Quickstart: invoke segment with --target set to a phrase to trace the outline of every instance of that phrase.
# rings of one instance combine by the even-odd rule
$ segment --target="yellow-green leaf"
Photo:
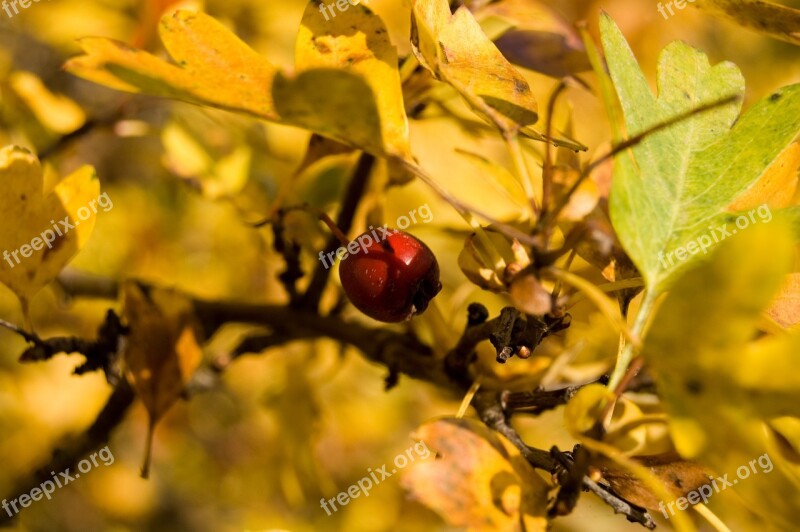
[[[800,335],[765,338],[752,344],[759,318],[791,265],[793,250],[793,239],[788,228],[776,221],[769,225],[759,226],[725,241],[709,262],[679,278],[659,310],[647,336],[642,353],[653,371],[670,420],[671,433],[677,449],[686,458],[695,458],[721,474],[732,474],[769,450],[765,422],[774,417],[800,414],[800,379],[796,370],[800,361]],[[763,517],[780,528],[791,522],[800,511],[800,491],[790,472],[776,465],[774,473],[757,475],[738,483],[735,489]],[[780,497],[762,497],[765,492],[782,493]]]
[[[755,184],[800,132],[800,83],[782,88],[755,104],[739,117],[739,104],[733,100],[682,120],[648,136],[634,147],[616,156],[609,208],[612,222],[621,242],[646,281],[653,295],[665,290],[679,273],[707,257],[707,249],[712,243],[712,228],[719,229],[719,236],[725,239],[726,227],[740,221],[727,212],[728,206]],[[624,36],[610,17],[602,15],[600,26],[609,69],[622,108],[629,135],[634,136],[703,105],[721,102],[744,94],[744,79],[734,64],[724,62],[712,66],[705,54],[681,42],[672,42],[660,53],[658,69],[658,96],[653,94]],[[701,253],[698,244],[706,241]]]

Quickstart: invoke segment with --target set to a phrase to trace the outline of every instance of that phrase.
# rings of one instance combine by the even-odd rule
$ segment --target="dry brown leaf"
[[[710,470],[696,462],[682,459],[675,451],[654,455],[631,457],[636,461],[647,468],[669,488],[670,492],[676,497],[686,496],[690,492],[709,482]],[[648,509],[654,510],[658,509],[660,499],[653,494],[641,480],[605,457],[597,456],[593,461],[592,466],[598,469],[604,478],[618,495],[633,503]]]
[[[761,0],[696,0],[696,6],[711,13],[723,16],[743,26],[751,29],[794,44],[800,44],[800,11],[789,7]]]
[[[147,294],[134,282],[126,282],[122,288],[124,313],[129,329],[128,344],[124,354],[128,378],[147,409],[149,416],[148,438],[142,469],[142,477],[147,479],[154,427],[167,410],[181,397],[190,378],[201,362],[202,352],[198,343],[199,329],[196,323],[191,302],[184,296],[170,290],[154,289]]]
[[[591,68],[581,40],[574,28],[551,7],[543,3],[531,0],[503,0],[488,5],[477,14],[482,19],[490,16],[497,17],[512,27],[495,40],[497,46],[512,63],[550,76],[559,78],[585,71]]]

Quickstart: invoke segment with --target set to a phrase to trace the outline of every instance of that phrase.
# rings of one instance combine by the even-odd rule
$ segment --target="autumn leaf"
[[[174,63],[169,63],[144,51],[135,49],[121,42],[104,38],[84,38],[79,41],[86,54],[69,60],[65,65],[65,69],[81,77],[115,89],[177,99],[244,113],[267,120],[279,120],[270,89],[277,69],[214,19],[201,13],[178,11],[170,16],[164,16],[159,27],[159,34]]]
[[[495,18],[509,25],[494,41],[497,47],[510,62],[516,65],[559,78],[585,71],[591,68],[582,43],[574,28],[552,8],[544,3],[530,0],[503,0],[489,4],[475,15],[483,22],[488,18]]]
[[[380,121],[371,132],[382,136],[382,144],[398,155],[404,157],[410,157],[408,122],[405,112],[399,73],[397,52],[388,37],[388,32],[383,21],[363,4],[351,6],[331,20],[327,20],[318,7],[318,3],[311,1],[306,7],[295,44],[295,65],[298,72],[325,68],[341,70],[355,74],[365,81],[371,91]],[[329,87],[326,96],[335,91],[335,87]],[[313,93],[309,92],[306,97],[311,97]]]
[[[4,260],[0,261],[0,281],[11,289],[20,300],[27,317],[28,302],[40,289],[52,281],[89,239],[94,227],[96,212],[89,205],[99,196],[100,184],[92,167],[84,166],[62,180],[52,189],[46,189],[43,170],[37,158],[23,147],[8,146],[0,149],[0,211],[4,216],[4,223],[0,235],[0,246]]]
[[[708,255],[697,248],[686,260],[669,260],[668,254],[702,237],[709,238],[710,228],[722,228],[733,219],[726,209],[738,197],[754,186],[800,131],[800,84],[783,87],[738,117],[738,103],[728,103],[689,117],[650,135],[630,150],[616,157],[610,204],[611,220],[623,245],[654,294],[663,291],[675,275]],[[660,55],[658,73],[658,96],[654,97],[621,32],[607,14],[601,17],[601,34],[610,72],[624,113],[628,134],[632,136],[698,107],[743,94],[744,81],[738,68],[730,63],[721,63],[712,67],[704,54],[681,42],[669,44]]]
[[[22,71],[15,71],[9,77],[9,84],[17,95],[36,117],[39,122],[55,133],[65,134],[74,131],[85,123],[85,114],[79,105],[68,97],[52,93],[38,76],[30,72]]]
[[[725,17],[742,26],[794,44],[800,44],[800,11],[789,7],[762,0],[696,0],[696,6],[715,15]]]
[[[97,83],[128,92],[141,92],[242,113],[266,120],[308,129],[321,135],[378,155],[409,158],[405,113],[400,92],[396,55],[382,21],[366,7],[356,6],[323,25],[317,3],[313,0],[308,3],[298,38],[297,72],[291,76],[282,73],[217,21],[206,14],[180,10],[163,18],[159,29],[161,38],[175,64],[164,61],[148,53],[110,39],[90,38],[80,40],[86,55],[71,59],[65,66],[68,71]]]
[[[472,108],[505,133],[517,132],[520,127],[535,123],[538,117],[536,101],[525,78],[513,67],[485,34],[467,7],[462,5],[452,15],[447,0],[414,0],[412,15],[412,42],[416,57],[436,78],[453,86]]]
[[[124,314],[129,328],[128,343],[124,355],[128,378],[144,404],[149,416],[148,435],[142,469],[142,478],[148,477],[154,427],[170,407],[181,397],[190,378],[202,360],[202,351],[198,344],[199,328],[195,320],[192,306],[187,297],[175,292],[163,289],[154,289],[147,294],[134,282],[126,282],[122,288]]]
[[[696,462],[682,459],[676,452],[670,451],[654,455],[635,456],[631,458],[643,466],[655,477],[661,480],[668,490],[670,494],[676,497],[685,496],[708,482],[710,470]],[[596,468],[616,493],[639,506],[652,510],[658,510],[661,500],[649,490],[640,479],[608,458],[600,456],[592,460],[592,467]]]
[[[474,420],[449,418],[429,423],[418,428],[413,437],[426,443],[427,447],[437,455],[437,460],[418,463],[408,469],[401,483],[410,492],[412,497],[437,512],[450,526],[465,527],[469,530],[547,530],[546,508],[548,486],[516,448],[503,437]]]

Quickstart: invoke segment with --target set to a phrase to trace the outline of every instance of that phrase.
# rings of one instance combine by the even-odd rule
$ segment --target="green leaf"
[[[684,458],[700,460],[721,475],[728,473],[736,479],[736,469],[768,451],[775,464],[775,472],[753,476],[737,484],[736,491],[779,528],[794,519],[800,510],[800,498],[792,470],[779,462],[779,456],[770,449],[764,422],[778,416],[800,415],[800,375],[796,370],[800,361],[800,334],[763,339],[753,342],[762,310],[767,306],[791,265],[794,240],[788,227],[779,221],[768,225],[761,225],[725,241],[708,262],[678,278],[655,316],[641,353],[653,372],[670,419],[671,434],[677,449]],[[781,497],[763,497],[764,492],[781,493]]]
[[[730,224],[732,218],[726,209],[735,199],[756,184],[760,177],[800,131],[800,85],[790,85],[764,99],[738,118],[738,103],[725,104],[691,116],[648,136],[641,143],[616,157],[610,205],[611,219],[624,247],[654,293],[665,290],[676,274],[708,255],[695,244],[693,252],[681,260],[675,252],[702,237],[710,240],[717,228],[721,238],[723,224]],[[628,135],[633,136],[697,107],[744,94],[744,81],[737,67],[730,63],[721,63],[712,67],[704,54],[679,41],[668,45],[660,56],[658,71],[658,98],[654,97],[624,37],[611,19],[605,14],[601,20],[602,39],[610,71],[624,114]]]

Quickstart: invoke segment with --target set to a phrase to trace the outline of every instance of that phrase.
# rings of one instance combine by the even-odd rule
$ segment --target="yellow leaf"
[[[118,41],[102,38],[84,38],[79,41],[87,55],[71,59],[64,67],[73,74],[116,89],[178,99],[245,113],[268,120],[279,120],[273,104],[270,88],[277,71],[267,60],[250,48],[216,20],[204,14],[178,10],[174,15],[162,17],[159,32],[165,47],[178,65],[168,63],[146,52],[132,48]]]
[[[537,103],[525,78],[513,67],[485,34],[467,7],[462,6],[451,14],[447,0],[415,0],[413,4],[412,21],[412,42],[415,54],[421,63],[439,79],[453,86],[473,109],[493,123],[504,133],[514,133],[521,127],[537,122]]]
[[[340,69],[360,76],[371,90],[380,120],[378,127],[369,133],[382,136],[382,144],[387,151],[404,158],[410,157],[410,148],[408,142],[408,122],[405,112],[398,65],[397,51],[390,41],[386,27],[382,20],[363,4],[354,5],[343,11],[339,11],[334,19],[328,20],[324,17],[317,2],[311,1],[306,7],[298,34],[295,47],[295,65],[298,72],[321,68]],[[335,91],[335,87],[326,86],[326,96]],[[357,114],[350,117],[356,122]]]
[[[147,478],[149,470],[150,453],[154,427],[161,417],[183,393],[190,378],[202,360],[202,352],[198,343],[199,327],[195,319],[191,302],[184,296],[168,290],[153,289],[147,296],[135,282],[126,282],[122,288],[124,314],[129,328],[128,343],[124,355],[128,378],[147,409],[150,419],[145,457],[142,468],[142,477]]]
[[[458,257],[458,265],[466,277],[477,286],[495,292],[502,292],[507,289],[506,280],[506,270],[510,264],[517,272],[530,264],[530,259],[524,249],[515,238],[512,242],[504,235],[491,228],[485,228],[484,233],[488,240],[481,240],[475,232],[467,237],[465,244]],[[501,260],[497,263],[493,263],[489,258],[498,253]],[[489,250],[488,245],[493,246]]]
[[[65,67],[70,72],[100,84],[130,92],[140,92],[211,106],[313,131],[318,134],[377,155],[409,158],[405,112],[402,104],[395,54],[381,21],[362,5],[342,13],[323,27],[317,17],[321,17],[316,2],[310,1],[298,39],[299,60],[297,72],[294,77],[284,75],[217,21],[204,14],[180,10],[161,19],[160,35],[165,47],[177,65],[166,62],[148,53],[109,39],[89,38],[80,40],[86,54],[68,61]],[[352,62],[314,49],[310,46],[332,46],[336,52],[345,50]],[[358,29],[351,35],[341,35],[357,27],[356,23],[365,25],[366,30]],[[339,18],[352,21],[346,28],[340,27]]]
[[[287,77],[280,74],[276,76],[272,90],[278,111],[283,118],[283,123],[294,125],[308,129],[328,138],[363,149],[374,154],[383,155],[388,154],[382,144],[380,113],[371,90],[361,76],[337,69],[314,69],[297,74],[295,77]],[[327,91],[321,91],[319,87],[326,87]]]
[[[34,114],[39,122],[52,131],[62,134],[67,134],[81,127],[85,120],[85,115],[81,107],[72,100],[64,96],[57,95],[50,92],[39,77],[32,73],[23,71],[12,72],[9,78],[9,83],[17,95],[21,98]]]
[[[0,233],[0,249],[3,253],[3,259],[0,263],[0,281],[11,289],[20,299],[25,310],[32,296],[57,276],[61,270],[85,244],[94,228],[100,185],[92,167],[85,166],[66,177],[51,190],[45,190],[43,172],[38,159],[24,148],[8,146],[0,150],[0,210],[5,218]]]
[[[604,385],[598,384],[592,384],[583,387],[566,405],[564,413],[565,426],[572,436],[580,439],[584,433],[589,432],[601,418],[601,414],[608,404],[615,400],[614,393]]]
[[[414,436],[425,443],[429,449],[437,454],[437,460],[418,463],[409,468],[402,480],[402,485],[411,492],[412,497],[437,512],[450,526],[467,528],[473,530],[513,530],[547,531],[546,507],[548,486],[516,448],[503,437],[474,420],[449,418],[429,423],[418,428]]]

